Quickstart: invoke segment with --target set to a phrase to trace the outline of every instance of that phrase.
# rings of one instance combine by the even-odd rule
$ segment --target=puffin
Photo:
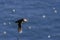
[[[14,22],[17,23],[18,27],[18,32],[21,33],[22,31],[22,23],[27,22],[27,19],[25,18],[21,18],[23,19],[20,19]]]

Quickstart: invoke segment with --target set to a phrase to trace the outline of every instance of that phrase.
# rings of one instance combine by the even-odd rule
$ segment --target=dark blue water
[[[0,40],[60,40],[60,0],[0,0]],[[23,32],[20,34],[18,33],[17,28],[18,28],[16,23],[14,22],[17,20],[22,18],[27,18],[28,20],[28,22],[23,24],[22,26],[23,30],[22,28]],[[6,32],[6,34],[3,33]]]

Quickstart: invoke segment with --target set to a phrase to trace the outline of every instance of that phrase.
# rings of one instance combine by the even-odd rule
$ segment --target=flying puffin
[[[21,34],[22,30],[22,23],[27,22],[27,19],[24,18],[20,19],[14,22],[18,24],[18,32],[20,32]]]

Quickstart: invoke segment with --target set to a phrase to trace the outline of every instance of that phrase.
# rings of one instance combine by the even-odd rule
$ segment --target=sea
[[[0,40],[60,40],[60,0],[0,0]],[[22,18],[26,18],[28,21],[22,24],[22,31],[20,34],[18,31],[18,25],[14,22],[20,19]]]

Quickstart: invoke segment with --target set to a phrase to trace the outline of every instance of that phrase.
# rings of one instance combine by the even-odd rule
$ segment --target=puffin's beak
[[[25,19],[24,18],[24,22],[27,22],[29,20]]]

